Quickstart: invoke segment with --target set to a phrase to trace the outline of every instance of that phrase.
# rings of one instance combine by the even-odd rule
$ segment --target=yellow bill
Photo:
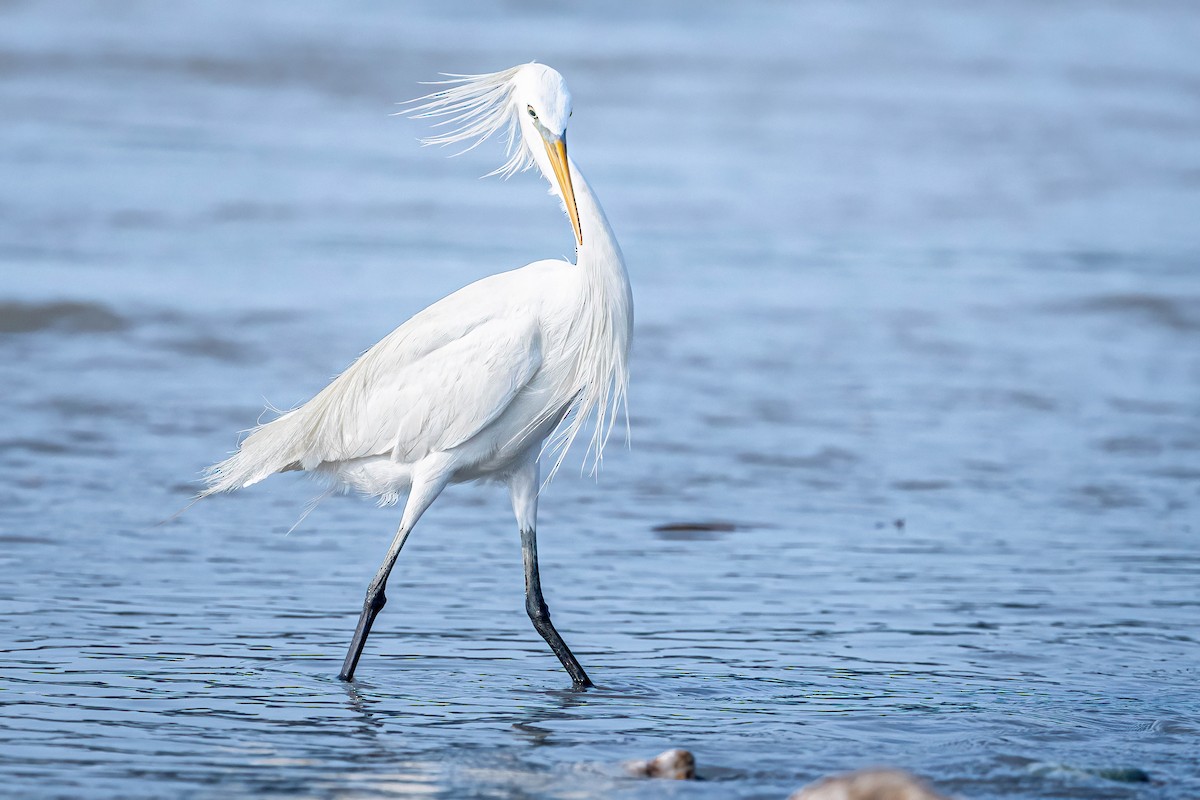
[[[548,138],[544,140],[548,155],[562,194],[568,215],[573,226],[578,246],[582,246],[582,233],[568,165],[565,137],[552,140]]]

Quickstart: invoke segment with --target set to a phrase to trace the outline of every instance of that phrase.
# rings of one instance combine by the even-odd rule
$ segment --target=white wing
[[[499,417],[542,365],[541,334],[536,313],[513,299],[518,270],[479,281],[425,309],[375,345],[307,403],[253,430],[231,457],[207,470],[205,495],[249,486],[279,471],[314,468],[322,463],[386,454],[410,463],[432,452],[454,448],[471,439]],[[539,273],[529,272],[522,279],[534,280]]]
[[[413,462],[432,452],[449,450],[468,441],[501,415],[541,366],[540,330],[531,320],[500,318],[480,323],[460,336],[416,355],[395,353],[386,338],[298,412],[311,411],[305,421],[311,444],[295,459],[303,469],[310,469],[325,461],[339,461],[373,455],[390,454],[398,461]]]

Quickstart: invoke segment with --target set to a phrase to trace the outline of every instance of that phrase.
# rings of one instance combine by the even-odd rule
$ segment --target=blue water
[[[1189,3],[761,3],[559,8],[550,4],[197,2],[0,2],[0,783],[12,797],[780,798],[819,775],[879,763],[908,768],[962,797],[1186,798],[1200,796],[1200,550],[1200,9]],[[631,447],[611,446],[598,482],[566,468],[541,500],[542,582],[558,626],[600,688],[577,694],[523,613],[519,538],[502,490],[465,485],[446,492],[409,540],[353,687],[334,678],[398,511],[333,497],[288,535],[317,487],[292,474],[200,505],[159,526],[194,493],[200,469],[225,455],[268,402],[284,408],[309,397],[358,353],[427,303],[479,276],[571,251],[571,231],[535,177],[476,181],[500,161],[496,147],[449,160],[416,144],[422,124],[388,115],[438,73],[497,70],[533,58],[557,67],[574,90],[571,152],[597,189],[628,257],[638,312],[631,396]],[[702,781],[666,784],[627,777],[620,762],[689,747]]]

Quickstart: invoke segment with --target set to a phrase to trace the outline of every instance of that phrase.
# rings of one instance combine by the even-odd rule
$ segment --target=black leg
[[[344,682],[352,680],[371,628],[379,612],[386,603],[385,589],[386,583],[404,543],[418,520],[446,484],[446,474],[436,473],[414,483],[410,491],[400,526],[379,569],[369,586],[357,626],[339,676]]]
[[[571,677],[575,688],[581,689],[594,686],[585,671],[565,643],[552,624],[548,608],[542,595],[537,558],[536,533],[531,527],[521,531],[522,548],[525,571],[526,587],[526,609],[536,630],[546,641]]]
[[[375,619],[386,603],[384,584],[377,586],[373,581],[367,594],[353,638],[343,664],[339,677],[342,681],[351,681],[360,659],[368,636]]]

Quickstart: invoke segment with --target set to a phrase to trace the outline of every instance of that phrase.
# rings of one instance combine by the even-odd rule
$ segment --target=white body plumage
[[[440,118],[449,128],[426,143],[478,142],[507,128],[510,158],[497,172],[507,174],[536,165],[561,200],[575,232],[577,263],[547,259],[475,282],[418,313],[370,349],[310,401],[253,430],[231,457],[209,469],[203,496],[248,487],[279,471],[302,470],[391,504],[406,495],[403,518],[385,561],[372,582],[341,676],[351,680],[374,618],[385,602],[384,587],[402,545],[423,512],[448,483],[494,478],[508,484],[522,538],[529,614],[579,688],[591,682],[553,627],[540,590],[534,534],[540,478],[539,461],[545,455],[552,476],[586,421],[595,420],[588,452],[596,468],[615,417],[624,404],[633,313],[630,287],[620,248],[590,187],[566,154],[565,128],[571,113],[569,92],[557,71],[530,63],[496,74],[455,77],[413,109],[414,116]]]

